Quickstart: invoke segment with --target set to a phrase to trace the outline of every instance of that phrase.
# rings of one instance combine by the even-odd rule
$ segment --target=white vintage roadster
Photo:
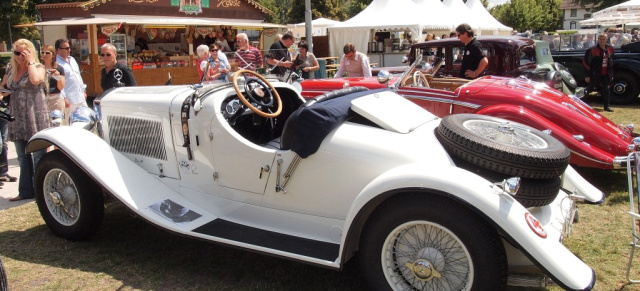
[[[502,290],[507,285],[530,286],[559,285],[568,290],[591,290],[595,284],[595,272],[561,244],[569,233],[576,211],[575,199],[600,204],[605,196],[567,165],[569,152],[551,136],[519,124],[492,117],[472,115],[442,120],[389,90],[369,91],[363,88],[352,88],[323,95],[307,102],[288,83],[272,82],[245,70],[235,74],[232,83],[188,86],[126,87],[113,89],[96,102],[96,120],[87,107],[76,112],[71,126],[52,128],[36,134],[29,142],[27,152],[55,145],[57,149],[44,155],[36,167],[36,202],[46,223],[56,235],[73,240],[83,240],[100,228],[105,195],[112,195],[149,222],[176,233],[339,270],[346,261],[358,255],[363,274],[372,290]],[[460,168],[449,153],[459,140],[484,140],[478,151],[521,153],[516,160],[497,161],[502,155],[488,155],[484,161],[506,178],[494,180],[482,176],[485,171]],[[550,151],[566,164],[558,166],[531,165],[519,157],[531,152],[543,153]],[[520,197],[520,180],[534,185],[556,180],[562,181],[538,198],[536,190]],[[523,180],[507,175],[515,170]],[[462,149],[466,155],[477,155]],[[442,144],[449,140],[447,150]]]

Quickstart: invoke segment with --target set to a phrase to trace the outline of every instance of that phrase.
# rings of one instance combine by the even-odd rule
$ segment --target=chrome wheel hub
[[[444,269],[444,262],[445,264],[444,256],[437,250],[433,248],[424,248],[419,253],[419,258],[411,262],[404,263],[405,265],[413,274],[418,280],[423,281],[428,281],[434,278],[439,278],[443,276],[438,272],[436,268],[436,264],[439,265],[440,269]],[[431,262],[437,262],[435,264]]]
[[[623,94],[626,90],[627,84],[622,82],[621,82],[614,84],[613,89],[614,93],[619,94]]]

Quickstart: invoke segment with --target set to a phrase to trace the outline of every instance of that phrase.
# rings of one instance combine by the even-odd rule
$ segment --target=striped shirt
[[[235,56],[235,63],[239,69],[244,69],[255,70],[263,67],[263,59],[262,55],[258,49],[250,46],[248,50],[240,50],[236,51]]]

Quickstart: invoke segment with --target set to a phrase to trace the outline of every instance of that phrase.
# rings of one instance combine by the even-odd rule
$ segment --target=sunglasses
[[[113,55],[109,53],[105,53],[107,54],[100,54],[101,57],[106,57],[104,56],[110,57]]]
[[[15,56],[21,56],[22,54],[22,52],[16,51],[13,52]]]
[[[49,55],[53,53],[49,51],[42,51],[41,54],[45,55]]]
[[[70,47],[60,47],[57,49],[64,50],[70,50]]]
[[[210,52],[216,52],[219,50],[217,49],[211,49]]]

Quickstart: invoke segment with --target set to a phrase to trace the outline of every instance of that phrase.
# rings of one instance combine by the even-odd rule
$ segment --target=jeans
[[[0,148],[1,146],[0,155],[0,175],[8,175],[8,160],[7,137],[9,121],[0,118]]]
[[[26,154],[25,149],[28,141],[24,140],[15,140],[14,143],[16,151],[18,161],[20,168],[20,172],[18,188],[18,196],[26,199],[33,198],[35,193],[34,190],[34,181],[35,167],[42,156],[46,153],[46,149],[41,150],[34,152],[31,154]]]

